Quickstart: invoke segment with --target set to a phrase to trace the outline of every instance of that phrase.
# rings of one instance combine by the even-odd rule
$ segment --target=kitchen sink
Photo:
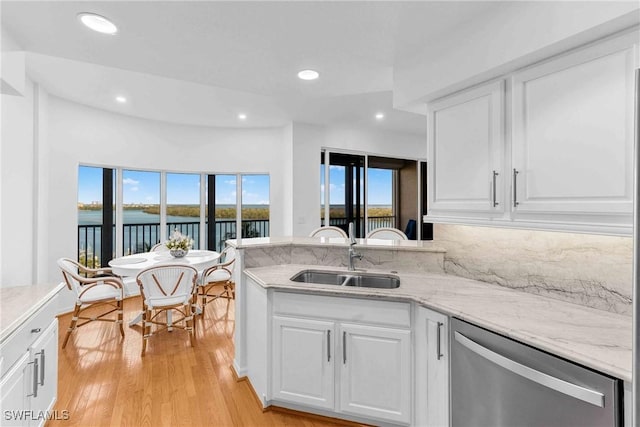
[[[320,270],[302,270],[289,279],[295,282],[307,283],[324,284],[342,286],[377,288],[391,289],[398,288],[400,284],[400,280],[398,276],[387,274],[352,272],[339,272]]]
[[[313,270],[302,270],[290,279],[295,282],[310,283],[322,284],[339,285],[343,285],[346,279],[348,278],[346,273],[342,272],[337,272]]]

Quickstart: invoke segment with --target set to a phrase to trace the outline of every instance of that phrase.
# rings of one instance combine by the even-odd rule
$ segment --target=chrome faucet
[[[350,222],[348,227],[349,233],[349,244],[348,257],[349,261],[348,266],[348,271],[355,271],[354,262],[354,258],[359,258],[357,259],[362,260],[363,255],[360,253],[355,251],[354,247],[357,243],[355,239],[353,229],[353,222]]]

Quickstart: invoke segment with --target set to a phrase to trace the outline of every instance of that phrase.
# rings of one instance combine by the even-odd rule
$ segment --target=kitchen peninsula
[[[432,344],[439,346],[437,361],[444,361],[445,371],[437,387],[444,396],[448,396],[448,355],[446,331],[439,330],[450,317],[455,317],[581,365],[625,381],[626,408],[630,408],[631,356],[631,317],[515,290],[445,273],[444,266],[445,250],[432,242],[360,240],[357,247],[364,256],[355,267],[371,272],[396,274],[400,279],[400,287],[396,289],[364,288],[294,282],[289,279],[304,269],[346,270],[348,241],[341,239],[283,238],[243,239],[237,246],[241,255],[241,275],[238,279],[235,369],[239,376],[247,376],[263,406],[277,405],[360,421],[389,422],[414,425],[429,420],[447,422],[448,413],[430,414],[426,401],[434,372],[429,357]],[[413,358],[409,357],[409,385],[399,384],[400,388],[406,387],[410,395],[410,407],[383,411],[354,410],[354,405],[335,403],[306,405],[294,395],[281,393],[283,385],[277,367],[280,359],[292,363],[281,353],[278,324],[295,316],[296,321],[330,320],[341,326],[364,323],[413,333]],[[440,316],[433,331],[423,325],[421,313],[428,319],[430,315]],[[348,344],[336,336],[334,347]],[[259,356],[266,356],[261,365]],[[334,351],[323,347],[323,352]],[[324,326],[331,332],[333,326]]]

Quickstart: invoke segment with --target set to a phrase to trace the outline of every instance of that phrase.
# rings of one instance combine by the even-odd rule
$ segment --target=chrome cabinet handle
[[[519,173],[514,167],[513,172],[513,207],[516,207],[520,204],[517,200],[517,176]]]
[[[444,355],[442,354],[441,347],[441,329],[443,325],[443,323],[441,322],[437,322],[437,347],[436,345],[437,360],[440,360]]]
[[[343,364],[346,364],[347,357],[346,354],[346,333],[347,332],[343,331]]]
[[[604,394],[563,380],[552,376],[529,367],[507,358],[479,344],[456,331],[454,334],[455,340],[468,349],[499,366],[516,374],[546,387],[596,406],[600,407],[604,407]]]
[[[42,386],[44,385],[45,375],[45,350],[44,348],[39,352],[40,356],[40,383],[38,383]],[[37,352],[36,355],[38,354]]]
[[[331,360],[331,331],[329,330],[327,330],[327,361],[330,362]]]
[[[34,365],[33,374],[33,378],[32,387],[33,393],[26,396],[30,397],[34,397],[34,398],[38,396],[38,370],[39,372],[38,365],[38,358],[35,358],[33,362],[29,362],[29,364],[33,364]]]
[[[494,170],[492,173],[492,182],[493,202],[493,207],[498,207],[499,203],[497,200],[496,190],[497,186],[497,176],[500,174]]]

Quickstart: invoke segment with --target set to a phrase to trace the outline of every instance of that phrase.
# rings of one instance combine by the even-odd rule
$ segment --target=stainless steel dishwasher
[[[622,426],[622,381],[591,370],[455,318],[451,321],[451,373],[451,427],[497,427],[535,426],[554,427]]]

